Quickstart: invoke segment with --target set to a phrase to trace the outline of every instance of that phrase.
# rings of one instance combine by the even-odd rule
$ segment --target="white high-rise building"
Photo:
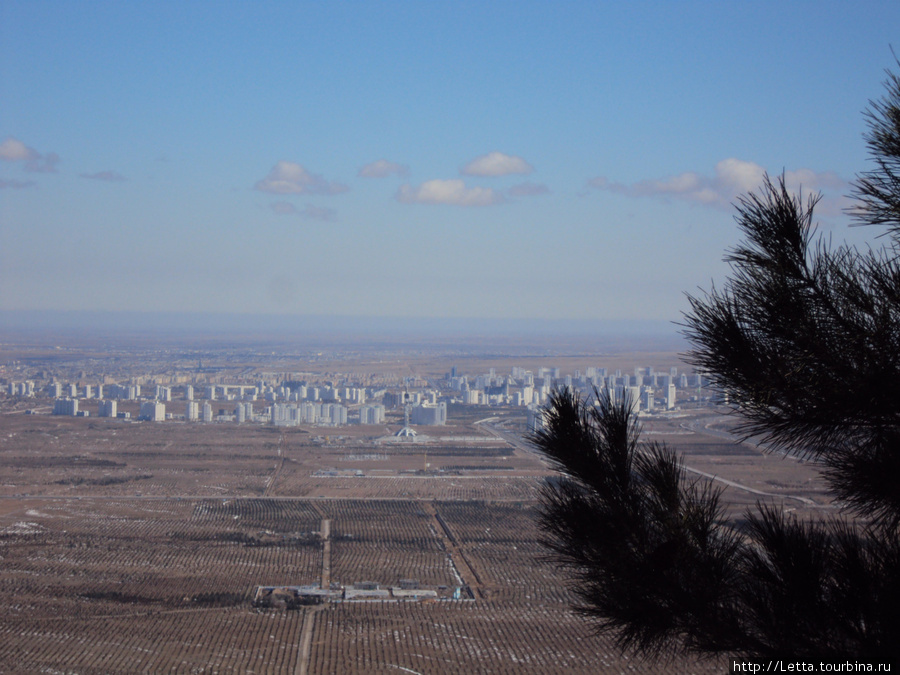
[[[546,411],[544,408],[536,406],[529,406],[527,412],[527,431],[534,432],[541,430],[544,426],[544,422]]]
[[[363,388],[354,388],[350,387],[352,388],[348,388],[347,395],[347,400],[353,403],[358,404],[364,404],[366,401],[366,390]]]
[[[411,420],[411,424],[433,426],[446,424],[447,418],[447,410],[446,403],[442,402],[437,404],[424,403],[412,409]]]
[[[199,416],[199,404],[197,401],[189,400],[186,403],[185,415],[185,419],[189,421],[194,421],[198,420]]]
[[[203,403],[202,412],[202,422],[213,422],[213,409],[211,404],[208,401]]]
[[[296,416],[297,407],[275,402],[271,407],[271,421],[276,426],[292,426],[297,423],[295,419],[292,419],[292,410],[295,418]]]
[[[654,400],[654,396],[652,387],[648,387],[644,388],[641,394],[641,407],[645,410],[649,412],[653,410]]]
[[[117,402],[114,400],[101,400],[99,403],[98,413],[100,417],[116,418],[117,414]]]
[[[240,402],[235,409],[235,415],[238,423],[244,423],[253,420],[253,405],[249,402]]]
[[[194,389],[192,385],[185,385],[185,399],[191,402],[194,398]]]
[[[347,409],[345,406],[338,404],[332,404],[329,417],[330,419],[330,423],[335,426],[345,425],[347,422]]]
[[[365,405],[360,408],[360,425],[374,425],[384,423],[385,411],[384,405]]]
[[[468,405],[477,405],[481,404],[483,397],[484,392],[476,389],[471,389],[464,392],[464,403]]]
[[[64,398],[66,399],[57,399],[54,404],[53,415],[71,416],[77,416],[79,409],[79,404],[77,399]]]
[[[666,409],[670,410],[675,407],[676,399],[676,388],[674,384],[669,384],[666,395]]]
[[[142,402],[140,408],[140,418],[144,420],[156,422],[165,420],[165,404],[157,400],[155,400]]]
[[[47,393],[49,397],[54,398],[60,398],[62,394],[62,385],[58,382],[54,382],[49,384],[47,388]],[[15,393],[14,384],[10,384],[10,393],[14,395]]]
[[[640,387],[629,386],[624,388],[624,394],[626,405],[629,405],[632,413],[635,414],[640,410],[641,398],[640,399],[641,392]]]

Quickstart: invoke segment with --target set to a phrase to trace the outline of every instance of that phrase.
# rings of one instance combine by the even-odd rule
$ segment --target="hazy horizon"
[[[24,336],[52,341],[62,333],[70,340],[136,336],[152,337],[177,343],[180,339],[208,337],[244,344],[255,343],[268,344],[299,339],[311,343],[376,347],[385,344],[407,344],[430,348],[445,344],[471,349],[480,344],[490,349],[515,345],[537,347],[555,346],[562,351],[578,350],[590,346],[618,350],[682,350],[686,345],[675,323],[664,321],[539,320],[535,319],[452,319],[437,317],[400,317],[246,314],[226,313],[63,311],[38,310],[20,311],[0,310],[0,337]]]

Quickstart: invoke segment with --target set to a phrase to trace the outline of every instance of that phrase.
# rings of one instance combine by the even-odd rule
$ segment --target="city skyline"
[[[847,227],[849,181],[868,168],[863,137],[865,103],[881,96],[885,68],[895,67],[890,34],[900,21],[896,3],[627,3],[396,3],[323,5],[315,3],[67,4],[0,1],[0,310],[126,311],[382,317],[673,321],[688,307],[683,296],[724,277],[723,255],[739,238],[731,203],[770,173],[823,198],[817,213],[821,232],[836,242],[871,242],[880,231]]]

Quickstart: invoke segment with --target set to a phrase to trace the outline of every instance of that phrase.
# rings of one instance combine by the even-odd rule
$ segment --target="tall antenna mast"
[[[416,432],[411,428],[410,423],[411,403],[409,391],[409,377],[407,377],[405,381],[404,402],[404,427],[397,432],[396,436],[403,437],[413,438],[416,436]]]

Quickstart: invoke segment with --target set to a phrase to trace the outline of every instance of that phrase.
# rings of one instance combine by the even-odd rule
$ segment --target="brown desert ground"
[[[282,429],[264,425],[151,423],[29,415],[8,406],[0,419],[0,672],[128,673],[141,672],[226,673],[573,673],[660,672],[661,664],[618,653],[610,636],[597,637],[571,606],[574,601],[565,573],[546,560],[534,519],[538,485],[550,472],[526,444],[504,441],[524,435],[524,420],[514,414],[471,409],[468,422],[427,429],[416,443],[399,442],[390,435],[398,426]],[[689,468],[730,482],[725,494],[736,520],[757,501],[774,501],[805,515],[831,509],[813,466],[734,443],[720,430],[727,420],[707,410],[695,414],[643,420],[644,440],[663,440],[684,453]],[[381,588],[397,587],[401,579],[416,580],[421,588],[434,589],[437,597],[420,600],[381,598],[298,606],[253,606],[258,586],[345,586],[373,581]],[[665,672],[721,672],[723,663],[678,659],[665,665]]]

